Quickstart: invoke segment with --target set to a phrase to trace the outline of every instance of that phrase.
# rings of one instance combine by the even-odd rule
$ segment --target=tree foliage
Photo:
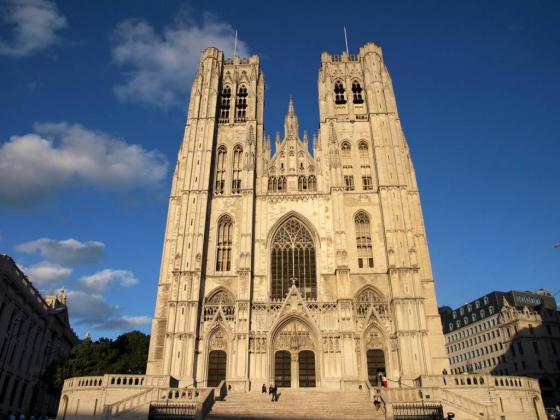
[[[64,379],[81,376],[97,376],[107,374],[144,374],[147,361],[149,342],[149,336],[137,331],[133,331],[121,335],[114,340],[102,338],[96,341],[89,339],[84,340],[74,347],[70,358],[64,361],[51,364],[45,373],[44,380],[52,392],[61,391]]]

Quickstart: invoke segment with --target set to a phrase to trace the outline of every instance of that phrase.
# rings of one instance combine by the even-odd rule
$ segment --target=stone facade
[[[44,299],[10,257],[0,253],[0,416],[12,414],[56,415],[59,395],[51,395],[41,381],[41,376],[49,364],[66,358],[70,355],[71,349],[78,343],[78,339],[70,327],[64,291],[55,296],[48,296]]]
[[[215,48],[205,50],[192,86],[188,119],[173,179],[148,366],[148,374],[171,375],[185,384],[206,384],[213,364],[212,353],[218,351],[226,372],[224,378],[236,388],[245,390],[278,380],[277,376],[291,376],[286,386],[299,387],[299,355],[306,350],[314,386],[341,389],[367,379],[381,369],[391,378],[413,379],[423,374],[439,374],[448,365],[438,312],[417,183],[409,151],[398,116],[392,82],[379,47],[371,43],[362,47],[357,55],[322,55],[318,80],[319,90],[320,127],[310,147],[307,132],[301,137],[294,104],[290,98],[282,139],[277,133],[274,156],[270,139],[265,135],[263,116],[265,83],[257,57],[228,60]],[[292,367],[280,373],[275,363],[282,351]],[[220,229],[222,223],[227,226],[226,239]]]
[[[263,384],[275,383],[287,393],[298,393],[306,387],[309,407],[340,402],[339,394],[345,392],[344,401],[371,400],[379,372],[389,377],[389,389],[383,390],[388,420],[399,404],[433,402],[455,411],[460,419],[504,417],[521,420],[545,418],[537,380],[517,378],[497,383],[491,378],[444,377],[440,373],[450,369],[437,305],[419,194],[409,150],[400,125],[392,83],[379,46],[369,42],[355,55],[322,53],[318,82],[320,126],[311,143],[306,132],[301,136],[293,99],[289,100],[283,136],[276,135],[274,153],[270,138],[265,135],[263,116],[265,86],[258,57],[226,59],[215,47],[204,50],[192,87],[186,126],[173,178],[146,376],[135,378],[129,375],[75,378],[65,381],[58,418],[75,419],[96,415],[146,418],[151,410],[165,410],[168,404],[203,416],[214,401],[214,391],[222,398],[229,385],[254,418],[263,414],[251,403]],[[521,401],[521,405],[498,405],[509,400]]]

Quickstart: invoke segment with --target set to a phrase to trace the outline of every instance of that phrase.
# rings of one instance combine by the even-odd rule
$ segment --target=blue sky
[[[40,290],[51,291],[63,286],[69,289],[72,323],[79,335],[112,336],[133,327],[148,332],[154,306],[171,173],[183,131],[189,88],[201,50],[212,43],[232,54],[234,28],[239,30],[239,52],[260,55],[266,82],[265,130],[271,135],[281,129],[289,95],[293,93],[301,127],[312,133],[318,128],[317,79],[321,51],[339,53],[344,49],[343,24],[347,26],[351,53],[370,40],[381,45],[394,82],[400,115],[418,175],[439,303],[456,306],[492,290],[560,290],[560,250],[552,246],[560,241],[560,144],[558,132],[560,85],[560,3],[552,1],[386,2],[367,1],[329,7],[286,1],[263,7],[262,2],[214,2],[92,1],[2,0],[0,4],[0,251],[10,254],[23,267]]]

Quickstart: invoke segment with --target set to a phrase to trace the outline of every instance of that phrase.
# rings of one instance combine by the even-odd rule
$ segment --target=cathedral
[[[407,418],[441,418],[449,412],[464,420],[489,419],[538,420],[546,417],[537,380],[519,376],[497,376],[480,373],[451,375],[437,303],[417,183],[409,150],[399,119],[392,82],[379,46],[368,42],[355,55],[322,53],[318,81],[320,125],[311,138],[300,130],[294,100],[289,98],[283,133],[272,140],[265,133],[263,116],[265,84],[258,56],[226,58],[216,47],[204,50],[192,86],[186,126],[173,177],[146,375],[110,374],[65,379],[57,419],[78,420],[91,417],[152,419],[203,418],[267,418],[380,418],[400,420]],[[276,384],[284,395],[278,404],[261,395],[261,385]],[[381,391],[384,410],[377,412],[371,403]],[[375,387],[384,376],[384,387]]]
[[[395,381],[411,380],[421,375],[439,374],[449,368],[438,310],[419,193],[409,148],[401,127],[391,78],[379,46],[368,42],[355,55],[322,53],[318,79],[320,129],[310,137],[300,130],[294,101],[290,96],[282,136],[278,133],[273,141],[265,132],[263,115],[265,84],[258,57],[226,59],[217,48],[205,49],[192,85],[186,126],[173,177],[147,370],[147,375],[170,375],[182,385],[217,386],[222,379],[241,391],[272,383],[281,387],[351,389],[369,380],[374,383],[380,373]]]

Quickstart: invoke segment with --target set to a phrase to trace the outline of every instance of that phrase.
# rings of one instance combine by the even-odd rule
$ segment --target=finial
[[[280,132],[278,131],[276,131],[276,140],[275,138],[276,144],[279,144],[281,140],[280,136]]]
[[[294,110],[293,97],[291,93],[290,95],[289,103],[288,114],[290,115],[294,115]]]
[[[308,142],[308,135],[307,130],[304,130],[303,141],[306,145]]]

